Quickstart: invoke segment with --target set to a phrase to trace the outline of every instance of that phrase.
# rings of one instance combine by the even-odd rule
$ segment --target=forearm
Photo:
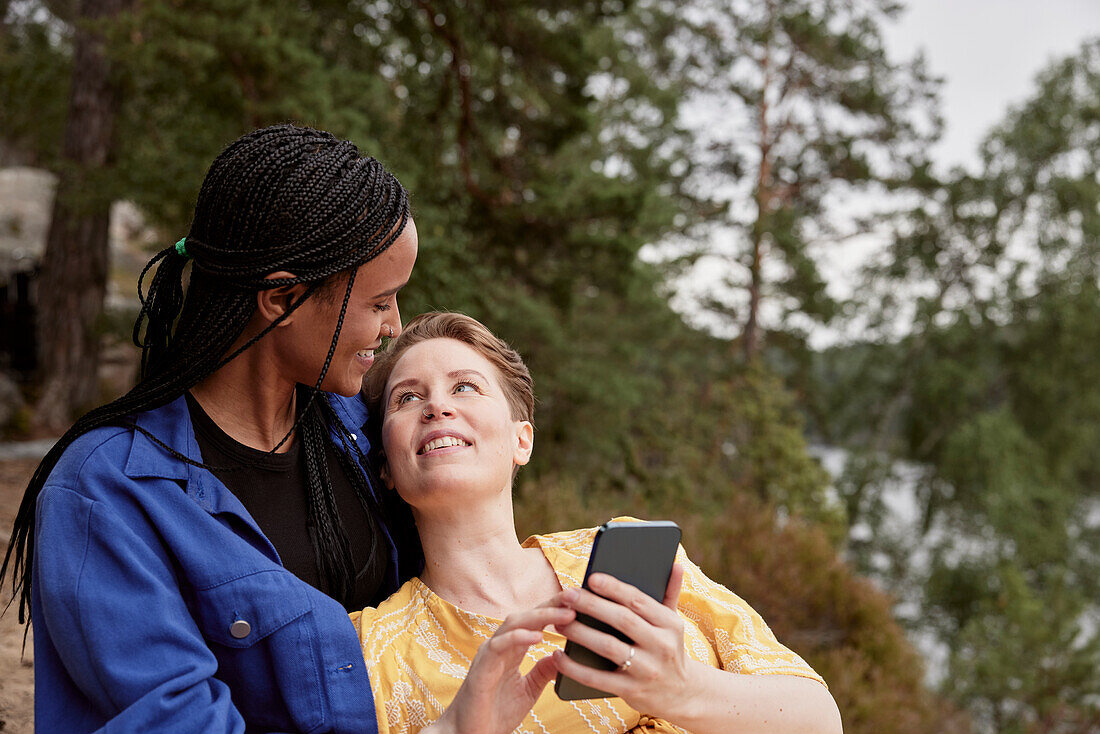
[[[654,712],[680,727],[698,734],[767,732],[771,734],[840,734],[842,727],[840,714],[835,702],[826,688],[816,681],[790,675],[747,675],[731,673],[691,660],[689,673],[693,683],[691,694],[681,698],[682,706],[673,711]]]

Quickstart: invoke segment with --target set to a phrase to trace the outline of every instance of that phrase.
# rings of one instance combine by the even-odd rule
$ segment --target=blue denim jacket
[[[66,450],[38,499],[32,596],[35,661],[35,718],[39,732],[377,732],[373,699],[356,633],[341,605],[284,570],[274,548],[239,501],[209,471],[178,461],[138,430],[105,427],[82,436]],[[167,405],[135,417],[135,423],[190,459],[201,457],[183,397]],[[364,462],[366,409],[359,399],[328,396],[336,412],[354,435]],[[420,568],[399,568],[396,546],[387,529],[391,561],[385,582],[390,592]]]

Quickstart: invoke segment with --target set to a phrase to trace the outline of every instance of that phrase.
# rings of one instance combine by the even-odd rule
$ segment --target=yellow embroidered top
[[[350,615],[359,633],[375,700],[380,734],[402,734],[419,731],[438,718],[456,694],[481,643],[493,635],[501,620],[467,612],[438,597],[417,578],[413,578],[378,607]],[[735,594],[707,577],[689,560],[681,546],[676,559],[684,566],[684,584],[677,608],[685,621],[685,647],[690,657],[734,673],[795,675],[825,681],[796,654],[780,644],[760,616]],[[619,698],[561,701],[550,684],[516,732],[528,733],[595,732],[610,734],[683,731],[666,721],[638,713]],[[553,567],[562,588],[581,586],[596,528],[533,536],[524,542],[524,547],[538,546]],[[541,643],[531,646],[520,668],[526,674],[537,660],[565,646],[564,636],[546,632]]]

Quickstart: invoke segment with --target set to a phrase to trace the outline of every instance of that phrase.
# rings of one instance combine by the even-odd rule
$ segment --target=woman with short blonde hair
[[[537,536],[518,542],[512,510],[511,485],[515,471],[529,460],[534,446],[532,379],[518,354],[474,319],[455,313],[431,313],[414,318],[381,356],[366,380],[374,424],[373,444],[384,452],[384,481],[411,507],[425,552],[425,569],[379,606],[355,614],[382,732],[659,732],[840,732],[839,712],[822,679],[800,657],[780,644],[760,617],[741,598],[706,577],[680,550],[663,604],[613,578],[595,574],[589,582],[598,595],[580,588],[595,528]],[[616,697],[563,702],[545,686],[557,672]],[[561,654],[567,639],[621,664],[617,670],[601,671],[583,666]],[[627,633],[633,644],[577,622],[576,613],[586,613]]]

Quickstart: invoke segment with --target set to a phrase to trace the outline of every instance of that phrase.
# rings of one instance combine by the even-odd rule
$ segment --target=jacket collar
[[[361,450],[366,450],[367,443],[364,435],[368,418],[368,410],[364,401],[359,395],[347,398],[330,393],[323,393],[323,396],[327,399],[337,415],[348,430],[357,435],[357,443]]]
[[[136,415],[133,420],[137,428],[124,471],[131,478],[162,478],[185,482],[184,488],[187,494],[210,512],[230,511],[246,515],[240,501],[219,482],[208,469],[181,460],[160,445],[158,441],[191,461],[201,463],[202,459],[185,399],[182,395],[165,405]],[[321,398],[327,399],[340,420],[355,437],[354,446],[365,457],[368,447],[364,431],[367,420],[367,409],[360,397],[344,398],[324,393]]]
[[[154,477],[181,480],[189,479],[193,466],[180,460],[155,441],[151,436],[192,461],[201,462],[201,457],[184,396],[182,395],[166,405],[134,415],[134,423],[137,428],[124,473],[131,478]]]
[[[187,495],[209,513],[230,512],[245,517],[250,517],[242,504],[209,470],[189,462],[202,463],[201,451],[198,446],[185,397],[181,395],[166,405],[135,415],[134,422],[137,427],[125,469],[127,476],[134,478],[162,478],[179,481]],[[172,454],[165,446],[190,460],[182,460]]]

